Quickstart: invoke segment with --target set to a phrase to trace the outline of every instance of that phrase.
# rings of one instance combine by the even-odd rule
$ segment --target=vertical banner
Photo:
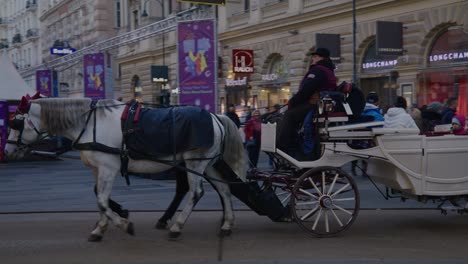
[[[180,94],[179,97],[180,104],[185,105],[196,105],[209,111],[215,113],[216,109],[216,97],[215,93],[216,85],[216,70],[215,65],[217,60],[215,42],[215,26],[213,20],[199,20],[201,21],[180,22],[178,25],[178,62],[179,66],[178,70]]]
[[[49,97],[53,96],[52,95],[53,84],[52,81],[52,71],[50,70],[39,70],[37,71],[36,72],[36,90],[41,93],[39,94]]]
[[[85,55],[83,59],[84,75],[84,96],[89,98],[96,99],[104,99],[106,94],[105,93],[105,57],[103,53],[96,53],[94,54],[89,54]]]
[[[316,48],[325,48],[329,49],[330,53],[330,59],[335,63],[340,63],[341,61],[341,39],[339,34],[331,34],[317,33],[316,36]]]
[[[400,22],[377,21],[376,36],[376,55],[396,55],[398,56],[403,55],[403,24]]]
[[[58,97],[59,95],[59,89],[58,76],[58,72],[56,71],[52,71],[52,96],[54,97]]]
[[[7,105],[5,101],[0,101],[0,161],[4,161],[4,150],[6,145],[7,137],[7,126],[8,116]]]

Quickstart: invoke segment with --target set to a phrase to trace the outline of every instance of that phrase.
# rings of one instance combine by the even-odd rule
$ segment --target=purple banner
[[[36,88],[38,92],[42,95],[49,97],[53,94],[51,93],[52,87],[52,71],[50,70],[39,70],[37,71],[36,72]]]
[[[196,105],[211,112],[216,112],[215,91],[216,72],[215,68],[216,54],[216,49],[214,41],[214,24],[212,20],[201,21],[181,22],[178,25],[178,44],[179,84],[180,94],[179,99],[181,105]]]
[[[7,139],[7,127],[8,115],[7,106],[6,102],[2,101],[0,101],[0,161],[4,160],[4,151]]]
[[[84,73],[84,96],[89,98],[96,99],[105,99],[105,57],[103,53],[97,53],[95,54],[89,54],[85,55],[83,59]]]

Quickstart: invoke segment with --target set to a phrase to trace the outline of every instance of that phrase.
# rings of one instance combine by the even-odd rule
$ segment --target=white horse
[[[14,121],[18,124],[13,126],[9,136],[9,142],[18,142],[22,144],[6,144],[6,156],[15,156],[19,150],[18,145],[34,143],[43,132],[52,135],[61,135],[79,144],[93,142],[93,133],[97,142],[113,149],[121,149],[123,137],[121,130],[121,116],[125,105],[115,100],[99,100],[95,106],[91,107],[92,100],[88,98],[73,99],[69,98],[44,98],[32,101],[28,112],[21,115],[17,115]],[[209,157],[218,157],[220,153],[222,158],[241,180],[245,180],[246,174],[246,157],[238,130],[235,124],[228,117],[211,115],[214,132],[214,143],[211,147],[183,152],[175,154],[176,160],[185,162],[189,185],[189,197],[184,208],[170,228],[170,238],[178,238],[185,223],[196,204],[203,195],[202,175],[204,174],[220,195],[224,211],[221,235],[230,235],[234,222],[234,216],[232,205],[230,189],[220,172],[213,167],[217,160]],[[92,170],[96,180],[98,206],[100,210],[100,218],[90,236],[88,241],[101,241],[108,224],[108,220],[129,234],[134,234],[133,224],[124,217],[120,216],[109,207],[109,199],[115,177],[120,174],[121,164],[120,155],[93,150],[81,150],[80,155],[82,162]],[[147,160],[137,160],[129,159],[128,169],[129,173],[155,173],[170,169],[170,165]],[[97,121],[93,122],[94,116],[87,122],[87,117],[91,110]],[[171,156],[159,158],[170,161],[175,157]]]

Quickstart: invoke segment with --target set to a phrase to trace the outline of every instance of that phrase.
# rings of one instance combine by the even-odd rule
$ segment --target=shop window
[[[419,84],[417,92],[417,99],[418,106],[427,105],[433,102],[445,103],[447,99],[453,97],[458,98],[457,114],[468,115],[468,87],[467,83],[468,77],[468,34],[461,29],[449,29],[441,33],[437,39],[433,43],[432,48],[427,58],[427,69],[423,71],[419,74]]]

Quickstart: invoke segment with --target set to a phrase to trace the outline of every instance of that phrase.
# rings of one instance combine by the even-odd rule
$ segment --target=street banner
[[[8,118],[7,103],[4,101],[0,101],[0,161],[4,161],[4,150],[6,145],[7,137],[7,124]]]
[[[377,55],[396,55],[398,56],[403,55],[403,24],[400,22],[378,21],[377,20],[376,39],[376,49]]]
[[[212,5],[220,5],[224,6],[226,4],[226,0],[177,0],[180,2],[185,2],[201,4]]]
[[[243,73],[250,74],[254,72],[254,51],[252,50],[238,49],[234,49],[232,50],[233,72],[236,73]]]
[[[83,61],[84,73],[84,96],[89,98],[96,99],[104,99],[106,94],[105,93],[105,57],[103,53],[96,53],[94,54],[90,54],[84,55]]]
[[[37,71],[36,72],[36,90],[41,93],[40,94],[44,96],[49,97],[52,95],[52,71],[50,70],[39,70]]]
[[[179,66],[178,70],[180,95],[179,100],[181,105],[196,105],[215,114],[216,110],[215,94],[216,78],[216,70],[215,65],[217,60],[215,42],[215,26],[213,20],[198,20],[200,21],[179,22],[178,27],[178,62]]]

